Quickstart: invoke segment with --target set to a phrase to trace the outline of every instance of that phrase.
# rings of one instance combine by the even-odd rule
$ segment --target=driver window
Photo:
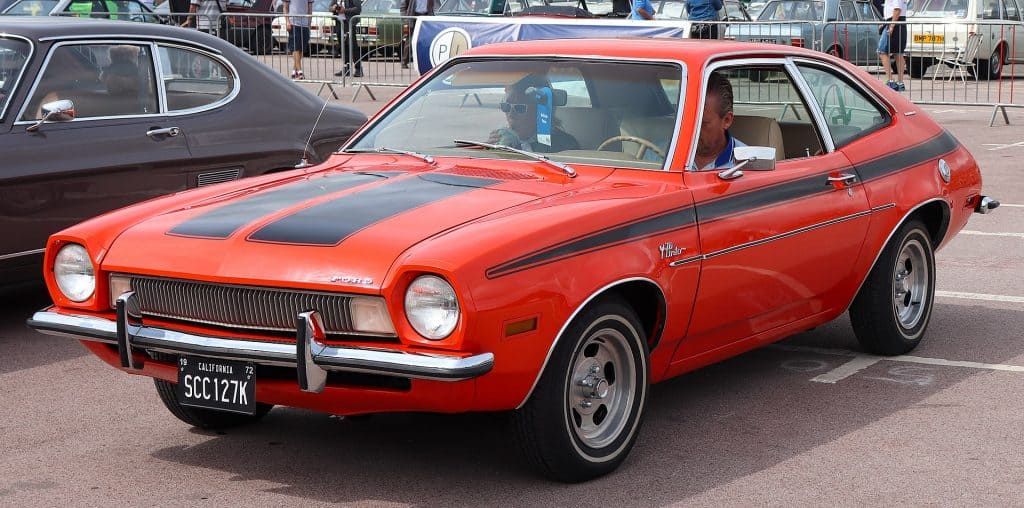
[[[819,153],[822,146],[819,135],[806,106],[789,76],[781,65],[748,66],[719,68],[715,72],[726,78],[732,89],[732,121],[727,132],[737,141],[750,146],[764,146],[776,148],[776,161],[806,157]],[[706,123],[702,117],[700,139],[715,137],[717,129],[705,133]],[[702,144],[708,145],[698,141],[698,166],[701,160],[700,153]],[[712,112],[706,107],[703,116],[709,116]],[[707,100],[711,99],[709,90]]]
[[[808,83],[816,101],[821,109],[835,145],[838,148],[889,123],[889,114],[879,107],[865,95],[863,91],[854,87],[836,75],[817,67],[799,65],[800,72]]]
[[[77,118],[90,118],[158,114],[157,95],[149,46],[124,44],[93,44],[89,45],[63,45],[54,49],[42,73],[22,120],[35,120],[41,118],[41,105],[55,100],[68,99],[74,101]]]

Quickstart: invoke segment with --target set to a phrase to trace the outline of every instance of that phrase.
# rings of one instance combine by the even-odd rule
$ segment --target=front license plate
[[[253,363],[191,356],[181,356],[178,361],[179,365],[177,391],[178,399],[183,405],[248,414],[253,414],[255,410],[255,379]]]
[[[944,35],[922,34],[915,34],[913,37],[913,43],[934,44],[939,44],[944,43]]]

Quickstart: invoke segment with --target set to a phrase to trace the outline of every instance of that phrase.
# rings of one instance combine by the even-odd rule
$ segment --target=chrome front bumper
[[[299,387],[304,391],[318,393],[323,391],[328,371],[348,371],[442,381],[458,381],[478,377],[492,370],[494,357],[490,352],[467,357],[438,354],[422,354],[375,348],[325,345],[322,319],[317,311],[307,311],[297,315],[297,344],[287,344],[196,335],[144,325],[128,311],[135,308],[134,293],[127,292],[117,300],[117,320],[112,320],[90,316],[70,315],[47,311],[36,312],[27,322],[28,326],[43,333],[118,345],[122,368],[138,369],[130,353],[133,349],[211,357],[252,362],[263,365],[296,367]]]

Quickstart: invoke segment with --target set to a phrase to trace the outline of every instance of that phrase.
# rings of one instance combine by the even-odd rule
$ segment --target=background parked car
[[[237,46],[246,48],[251,54],[270,54],[274,48],[274,39],[271,31],[272,11],[273,0],[228,0],[222,3],[225,8],[224,15],[220,16],[218,35]],[[153,11],[166,19],[170,19],[173,24],[180,24],[182,13],[171,14],[169,1],[165,0]]]
[[[26,16],[63,16],[84,17],[134,21],[138,22],[161,23],[166,20],[157,15],[146,5],[136,0],[16,0],[3,11],[3,15]]]
[[[829,53],[859,65],[877,65],[878,24],[881,17],[869,1],[859,0],[772,0],[765,5],[755,22],[731,26],[726,32],[726,37],[742,41],[761,42],[805,47]],[[859,24],[855,22],[875,22]]]
[[[38,262],[46,237],[59,229],[114,208],[175,191],[294,167],[306,152],[307,139],[312,136],[308,156],[311,161],[324,160],[365,121],[365,115],[347,107],[328,105],[314,132],[313,127],[325,103],[225,41],[199,31],[161,25],[81,19],[1,17],[0,22],[0,141],[4,170],[0,175],[0,263],[0,280],[11,282],[13,278],[38,277],[39,271],[26,268]],[[46,109],[52,110],[50,121],[36,125]]]
[[[372,52],[392,54],[397,54],[400,50],[401,44],[407,42],[410,34],[410,25],[401,20],[401,0],[368,0],[363,3],[362,12],[355,27],[356,33],[356,44],[365,49],[369,56]]]
[[[688,19],[688,16],[685,1],[679,0],[663,0],[654,2],[655,12],[656,19]],[[723,5],[724,13],[720,13],[723,21],[738,21],[743,22],[750,21],[751,17],[742,3],[738,0],[724,0]]]
[[[530,7],[548,5],[549,0],[446,0],[437,10],[437,15],[514,15]]]
[[[1021,8],[1015,0],[923,0],[909,11],[908,22],[908,68],[912,77],[920,77],[941,56],[951,58],[966,46],[969,34],[974,33],[980,34],[980,42],[976,49],[976,73],[980,78],[996,79],[1001,75],[1004,63],[1024,61],[1024,24],[1021,20]]]

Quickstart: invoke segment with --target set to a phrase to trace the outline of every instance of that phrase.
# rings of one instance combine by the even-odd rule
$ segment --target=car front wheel
[[[867,352],[884,355],[897,355],[907,353],[917,346],[925,332],[929,321],[934,299],[935,268],[933,248],[927,229],[920,221],[912,220],[902,225],[884,249],[850,308],[850,316],[855,334],[860,344]]]
[[[634,311],[620,299],[609,299],[589,307],[574,320],[556,346],[530,400],[514,414],[516,435],[523,453],[538,472],[551,479],[568,482],[584,481],[609,473],[619,466],[633,446],[640,426],[648,392],[650,372],[645,334]]]
[[[223,429],[256,422],[266,415],[274,406],[267,404],[257,403],[256,411],[253,415],[235,413],[199,408],[183,405],[178,398],[175,384],[159,379],[153,379],[159,396],[167,409],[176,417],[187,424],[205,429]]]

